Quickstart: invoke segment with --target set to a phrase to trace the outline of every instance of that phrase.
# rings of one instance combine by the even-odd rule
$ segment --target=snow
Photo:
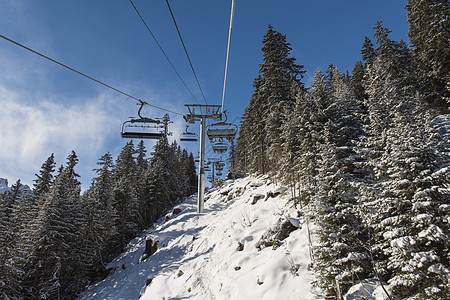
[[[2,193],[9,192],[11,191],[11,187],[8,186],[8,179],[2,178],[0,178],[0,194]],[[25,194],[31,195],[33,194],[31,188],[27,185],[22,185],[20,188],[21,192]]]
[[[416,239],[414,237],[410,236],[405,236],[403,237],[397,238],[391,241],[390,243],[391,247],[402,248],[408,248],[416,243]]]
[[[171,218],[167,220],[162,219],[145,233],[130,242],[125,252],[108,265],[112,274],[80,295],[79,299],[138,299],[141,293],[143,299],[324,299],[313,291],[314,276],[309,267],[310,263],[307,229],[302,217],[298,217],[297,211],[288,200],[288,194],[269,199],[263,198],[252,205],[253,195],[264,195],[271,191],[286,191],[284,187],[273,186],[267,177],[259,176],[226,181],[221,188],[208,191],[205,198],[205,212],[201,215],[196,213],[197,201],[196,196],[191,197],[178,206],[182,211],[178,214],[170,214]],[[262,235],[269,229],[279,224],[280,219],[290,221],[296,228],[277,248],[267,247],[259,250],[257,246]],[[146,237],[159,241],[157,252],[143,261],[141,259],[144,251]]]
[[[344,297],[344,299],[349,300],[388,300],[389,298],[383,290],[383,288],[378,284],[376,280],[370,279],[372,280],[364,280],[350,288]],[[386,285],[385,287],[389,293],[391,293]]]

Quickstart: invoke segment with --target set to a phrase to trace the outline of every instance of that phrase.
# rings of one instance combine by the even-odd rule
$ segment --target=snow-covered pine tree
[[[137,181],[136,176],[136,163],[133,154],[135,153],[133,141],[129,141],[122,149],[112,170],[113,174],[113,186],[115,210],[117,211],[118,217],[116,226],[118,233],[118,239],[117,244],[122,250],[126,245],[135,236],[139,229],[138,220],[139,210],[139,203],[137,197],[137,192],[136,185]]]
[[[83,262],[86,276],[91,282],[104,275],[106,268],[106,264],[119,254],[121,249],[114,246],[117,235],[117,214],[114,201],[112,170],[113,162],[112,155],[108,152],[100,158],[97,164],[100,168],[94,169],[97,175],[93,180],[91,187],[83,194],[83,200],[85,211],[83,229],[83,233],[85,237],[85,244],[79,246],[83,252]]]
[[[302,106],[305,96],[305,92],[298,84],[294,83],[292,85],[292,93],[296,95],[295,97],[296,101],[293,110],[287,114],[287,120],[284,125],[283,130],[283,149],[282,156],[279,163],[281,167],[280,174],[284,183],[291,186],[291,192],[295,197],[298,183],[298,175],[296,163],[297,159],[297,154],[299,153],[301,142],[299,132],[300,134],[302,124],[298,123],[298,118],[301,113],[300,109]]]
[[[263,173],[277,173],[281,168],[279,159],[283,152],[283,130],[295,105],[295,95],[292,87],[294,83],[301,89],[305,89],[301,80],[303,72],[303,66],[295,64],[295,58],[289,56],[292,49],[286,41],[286,36],[276,31],[269,25],[266,33],[263,38],[263,62],[260,66],[259,74],[253,83],[253,90],[249,105],[246,109],[242,122],[236,146],[236,162],[244,172]]]
[[[250,151],[250,140],[252,137],[250,126],[250,113],[251,107],[250,105],[245,108],[244,114],[240,121],[239,126],[239,133],[236,139],[235,161],[235,165],[231,172],[245,174],[250,171],[250,164],[249,160],[250,154],[254,151]]]
[[[328,72],[328,82],[331,91],[329,97],[331,101],[329,106],[325,108],[323,113],[327,116],[327,121],[324,125],[323,135],[318,144],[319,164],[317,180],[317,191],[315,195],[316,218],[319,228],[317,232],[318,240],[318,245],[315,251],[315,263],[314,268],[319,276],[318,283],[327,294],[336,296],[335,280],[340,282],[341,292],[345,292],[358,279],[365,279],[371,272],[369,254],[362,242],[367,240],[367,231],[359,214],[358,191],[359,183],[365,176],[357,166],[359,159],[355,151],[358,139],[362,132],[362,123],[359,117],[361,110],[346,78],[336,68],[331,67]]]
[[[365,127],[366,134],[361,150],[367,164],[366,168],[373,169],[373,174],[366,176],[366,183],[361,190],[361,195],[365,202],[364,209],[365,213],[364,220],[370,228],[375,231],[372,249],[376,263],[375,267],[378,273],[384,280],[389,277],[386,267],[386,257],[377,242],[377,229],[382,220],[389,217],[392,213],[387,203],[392,203],[383,196],[384,188],[381,184],[387,180],[383,174],[386,169],[385,162],[380,158],[386,153],[388,145],[386,131],[392,126],[395,114],[402,103],[407,100],[403,96],[411,91],[405,90],[406,83],[402,75],[410,66],[398,59],[408,55],[407,48],[398,49],[397,44],[388,38],[389,30],[383,28],[381,22],[377,22],[375,36],[377,43],[377,47],[374,51],[376,57],[371,57],[366,62],[367,69],[365,75],[364,84],[368,97],[365,103],[368,111],[368,123]]]
[[[23,292],[26,297],[43,298],[54,298],[67,299],[72,297],[85,286],[80,260],[80,252],[78,246],[82,241],[82,219],[83,215],[80,192],[81,188],[74,169],[78,161],[77,155],[73,152],[68,156],[66,165],[57,176],[37,216],[27,229],[27,236],[32,237],[33,245],[28,254],[25,267],[26,272],[22,282],[24,288]]]
[[[389,283],[394,293],[403,299],[418,299],[422,298],[445,299],[450,295],[449,283],[450,267],[448,257],[450,242],[449,226],[446,220],[449,211],[450,195],[443,187],[448,186],[450,181],[448,174],[450,163],[450,156],[438,145],[446,142],[448,150],[448,141],[442,141],[440,135],[433,131],[427,122],[414,123],[410,122],[406,123],[399,120],[394,127],[387,131],[386,137],[389,147],[381,159],[385,161],[385,175],[389,180],[380,184],[383,188],[383,207],[389,207],[388,214],[375,228],[379,238],[378,245],[386,256],[386,268],[390,276]]]
[[[182,173],[183,183],[183,196],[189,196],[193,194],[197,191],[197,182],[196,167],[194,157],[192,153],[188,153],[187,149],[183,149],[182,152],[180,161]]]
[[[256,173],[266,173],[269,168],[269,162],[267,156],[267,137],[265,133],[265,125],[264,112],[266,109],[266,103],[260,88],[262,81],[261,75],[258,76],[253,83],[254,90],[251,97],[249,105],[246,110],[242,123],[238,140],[237,142],[240,143],[245,142],[246,147],[240,145],[236,146],[242,151],[238,153],[245,154],[244,161],[247,167],[245,171]]]
[[[362,108],[364,107],[364,103],[367,98],[367,95],[363,85],[363,82],[365,71],[364,67],[361,61],[357,61],[354,66],[352,72],[350,80],[350,84],[352,91],[353,94],[358,103]]]
[[[0,295],[5,298],[7,297],[7,293],[6,288],[8,279],[7,276],[7,272],[5,264],[7,257],[8,253],[7,248],[10,241],[10,234],[9,228],[11,227],[11,223],[10,214],[8,213],[7,204],[3,194],[0,194]]]
[[[416,73],[419,78],[419,91],[425,99],[441,109],[448,112],[448,108],[450,103],[450,3],[446,0],[409,0],[407,5],[409,29],[408,36],[413,47],[413,56],[416,69]]]
[[[27,272],[26,263],[28,258],[32,253],[34,245],[34,239],[33,234],[36,228],[34,221],[37,216],[41,206],[45,201],[53,181],[54,161],[53,153],[43,164],[39,173],[34,181],[33,195],[27,194],[20,194],[20,200],[12,206],[2,206],[4,212],[9,211],[9,215],[2,214],[0,218],[0,222],[7,227],[0,226],[0,227],[8,229],[4,236],[9,241],[8,245],[2,243],[0,251],[3,251],[0,260],[1,269],[0,273],[7,277],[4,279],[5,285],[0,285],[0,293],[6,298],[8,297],[12,299],[22,297],[24,294],[22,283],[22,279]],[[16,182],[18,188],[21,185]]]
[[[136,188],[137,198],[139,203],[138,216],[138,220],[139,230],[143,229],[150,225],[147,215],[148,212],[146,207],[145,196],[142,191],[145,187],[145,175],[147,170],[149,166],[149,162],[146,156],[146,152],[145,145],[142,139],[137,146],[136,152],[137,156],[136,159]]]
[[[374,171],[374,181],[362,191],[362,197],[368,200],[365,205],[369,212],[365,220],[372,229],[374,236],[372,250],[379,275],[388,282],[396,296],[406,299],[431,298],[445,298],[448,294],[448,230],[442,215],[448,211],[448,193],[445,188],[448,184],[448,172],[444,175],[448,167],[448,152],[436,149],[448,148],[448,140],[431,130],[426,111],[422,106],[415,92],[413,73],[408,49],[403,42],[393,42],[388,37],[389,31],[377,23],[375,36],[377,40],[376,58],[367,68],[365,85],[368,95],[367,104],[370,122],[366,128],[367,138],[365,154]]]
[[[374,46],[370,39],[366,36],[365,39],[364,43],[363,43],[361,52],[362,58],[365,62],[365,67],[371,65],[376,56],[376,53],[374,48],[372,47]]]
[[[38,198],[43,195],[46,195],[50,190],[51,185],[53,181],[53,173],[55,169],[54,153],[52,153],[42,165],[39,174],[35,174],[36,178],[37,177],[34,181],[33,188],[33,194]]]
[[[10,261],[11,256],[15,254],[15,242],[19,236],[18,231],[19,227],[17,223],[16,211],[17,203],[21,200],[20,183],[19,179],[12,187],[12,191],[0,194],[0,295],[6,299],[9,297],[20,295],[20,291],[19,272],[21,272],[20,268],[15,266],[14,260]]]
[[[184,182],[183,171],[181,163],[181,152],[182,154],[181,148],[176,141],[173,141],[169,148],[169,150],[165,158],[167,161],[167,165],[169,170],[170,178],[168,182],[168,186],[170,193],[170,206],[174,205],[181,199],[185,196],[184,187]]]
[[[295,58],[289,56],[292,49],[286,41],[286,36],[276,31],[269,25],[266,33],[263,39],[263,62],[260,66],[259,72],[262,75],[259,87],[261,96],[265,102],[265,106],[262,112],[261,118],[265,125],[264,130],[267,142],[267,155],[270,162],[268,170],[276,173],[282,169],[278,164],[282,155],[284,141],[282,131],[289,117],[289,114],[293,111],[295,103],[295,98],[292,87],[294,83],[303,89],[303,83],[299,82],[303,75],[303,66],[295,64]]]
[[[145,183],[143,193],[145,197],[146,205],[148,212],[149,224],[153,223],[162,215],[165,210],[171,206],[171,201],[172,193],[169,189],[168,183],[172,179],[171,170],[171,164],[167,160],[169,157],[173,159],[173,155],[169,153],[173,148],[171,148],[168,142],[167,136],[163,136],[154,146],[154,152],[150,160],[150,165],[145,176]]]

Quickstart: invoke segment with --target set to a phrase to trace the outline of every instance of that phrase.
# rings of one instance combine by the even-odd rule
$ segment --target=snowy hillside
[[[114,270],[112,275],[83,293],[79,299],[137,299],[141,295],[143,299],[317,299],[321,298],[314,294],[312,285],[313,275],[309,268],[310,261],[306,226],[303,219],[297,216],[297,212],[288,201],[289,197],[286,192],[267,201],[267,192],[280,192],[284,189],[271,184],[267,178],[260,176],[228,181],[222,187],[210,190],[206,195],[205,214],[196,214],[196,196],[189,198],[177,207],[182,211],[177,214],[171,213],[146,233],[130,242],[126,251],[108,266]],[[264,234],[266,242],[275,239],[281,223],[288,224],[292,231],[289,236],[274,246],[261,246],[260,239]],[[142,261],[147,237],[159,241],[157,253]]]

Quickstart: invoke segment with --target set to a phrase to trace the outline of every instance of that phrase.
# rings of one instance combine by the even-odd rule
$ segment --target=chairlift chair
[[[131,120],[126,121],[122,124],[121,133],[121,138],[149,139],[160,139],[164,135],[165,127],[162,121],[149,118],[141,116],[141,111],[145,103],[141,101],[141,106],[138,111],[139,118],[131,118]]]
[[[227,152],[228,148],[228,147],[225,143],[221,142],[217,142],[212,144],[212,150],[217,153],[223,153]]]
[[[210,141],[213,141],[220,138],[224,138],[231,142],[236,136],[237,128],[237,126],[233,124],[229,123],[217,123],[209,125],[207,127],[206,133]]]
[[[206,133],[210,141],[213,142],[217,139],[225,138],[226,139],[230,142],[236,137],[236,135],[238,128],[235,124],[227,123],[226,124],[227,118],[227,117],[225,113],[224,112],[225,118],[225,120],[221,122],[215,123],[207,126],[207,128]]]
[[[189,132],[188,129],[189,126],[187,124],[186,129],[186,131],[182,133],[181,133],[180,137],[180,141],[183,142],[194,142],[198,141],[198,136],[197,134],[193,132]]]

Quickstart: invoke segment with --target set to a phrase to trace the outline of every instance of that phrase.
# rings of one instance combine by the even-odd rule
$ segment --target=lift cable
[[[235,1],[236,0],[232,0],[232,6],[231,10],[230,23],[228,39],[227,53],[226,58],[226,62],[224,80],[223,87],[222,102],[221,107],[222,105],[221,111],[223,114],[223,109],[224,103],[225,93],[227,77],[228,66],[230,50],[231,40],[232,28],[234,15]]]
[[[196,97],[193,94],[185,82],[180,75],[171,61],[165,52],[153,33],[150,29],[132,0],[129,0],[133,7],[136,12],[145,26],[157,45],[174,71],[183,84],[190,94],[198,104],[200,104]]]
[[[10,42],[31,52],[35,54],[53,62],[80,75],[117,92],[125,96],[140,102],[142,102],[146,105],[148,105],[154,108],[172,113],[178,115],[183,116],[183,114],[163,108],[146,102],[109,85],[102,82],[90,76],[83,73],[64,64],[51,58],[32,49],[19,43],[0,34],[0,37]]]
[[[174,16],[169,3],[168,0],[166,0],[167,5],[173,20],[175,26],[179,36],[181,42],[188,60],[192,71],[193,73],[199,88],[203,97],[205,104],[207,104],[207,102],[205,96],[201,87],[197,76],[194,69],[193,65],[191,61],[184,43],[179,29],[178,27]]]

